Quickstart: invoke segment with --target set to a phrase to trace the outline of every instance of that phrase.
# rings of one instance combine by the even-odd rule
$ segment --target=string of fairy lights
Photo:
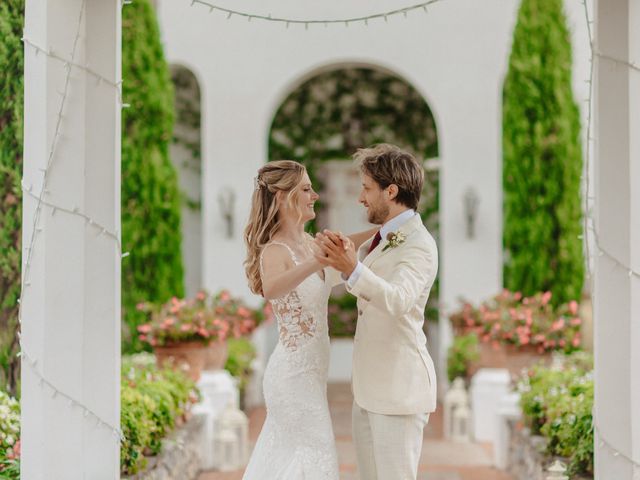
[[[23,192],[37,200],[29,242],[24,248],[26,257],[23,267],[21,301],[27,293],[31,284],[29,276],[36,237],[42,230],[39,223],[43,209],[47,208],[52,217],[58,212],[80,218],[96,231],[96,235],[110,237],[115,243],[118,252],[124,259],[130,252],[122,252],[121,236],[119,231],[112,231],[75,206],[61,206],[45,198],[50,193],[47,188],[47,180],[54,162],[64,117],[64,111],[68,98],[72,72],[77,71],[93,78],[97,84],[115,88],[121,108],[129,108],[122,98],[122,79],[114,80],[101,75],[87,63],[83,64],[76,61],[77,48],[85,9],[86,0],[82,0],[70,58],[50,47],[46,48],[33,41],[25,35],[22,41],[38,55],[61,62],[66,72],[63,90],[59,92],[61,97],[53,137],[48,155],[46,167],[42,169],[41,189],[35,192],[32,184],[23,184]],[[628,265],[601,244],[592,214],[589,173],[591,168],[592,116],[594,66],[596,58],[627,68],[635,72],[640,72],[640,65],[636,62],[624,60],[596,51],[591,27],[592,23],[587,3],[583,2],[591,52],[588,83],[589,87],[587,114],[587,141],[585,166],[584,231],[591,231],[597,254],[608,258],[614,265],[625,270],[629,277],[640,278],[640,273]],[[320,19],[299,19],[252,13],[232,9],[204,0],[191,0],[191,6],[207,7],[209,12],[225,15],[227,19],[238,18],[284,24],[288,28],[292,25],[301,25],[306,28],[317,25],[342,25],[346,27],[360,23],[366,25],[374,21],[386,21],[400,14],[406,18],[409,13],[422,10],[426,13],[429,7],[444,0],[432,0],[396,9],[364,16]],[[70,408],[79,409],[84,417],[91,417],[97,426],[109,429],[119,443],[124,440],[121,429],[103,420],[101,416],[78,400],[67,394],[46,378],[40,370],[38,360],[27,353],[23,341],[20,337],[20,355],[38,379],[39,384],[48,388],[52,398],[65,398]],[[614,457],[621,457],[640,469],[640,463],[616,447],[603,436],[598,427],[594,416],[594,427],[601,448],[607,448]],[[587,236],[585,243],[589,270],[590,258],[590,242]],[[130,4],[132,0],[121,0],[121,7]],[[18,322],[22,323],[22,309],[20,305]],[[593,280],[590,271],[588,276]]]
[[[392,17],[401,15],[406,18],[410,12],[421,11],[428,14],[428,8],[433,5],[444,0],[430,0],[400,8],[368,15],[364,16],[348,17],[338,19],[334,18],[320,19],[301,19],[282,17],[275,17],[270,14],[255,14],[224,7],[206,0],[191,0],[191,6],[198,5],[208,8],[209,13],[219,13],[226,16],[227,19],[234,17],[245,19],[249,22],[256,20],[282,24],[287,28],[292,25],[302,25],[307,29],[313,25],[321,25],[326,26],[338,24],[347,27],[351,25],[361,23],[367,26],[370,22],[378,20],[386,22]]]

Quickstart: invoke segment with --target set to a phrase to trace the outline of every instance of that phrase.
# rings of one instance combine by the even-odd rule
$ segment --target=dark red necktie
[[[381,235],[379,230],[374,237],[374,238],[370,246],[367,254],[371,253],[379,244],[381,240]]]

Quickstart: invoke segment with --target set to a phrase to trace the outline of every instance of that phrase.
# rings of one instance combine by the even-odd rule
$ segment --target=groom
[[[423,328],[425,307],[438,267],[437,246],[416,211],[423,186],[424,174],[421,166],[412,155],[392,145],[383,144],[360,150],[353,156],[360,165],[363,189],[358,200],[367,208],[368,221],[381,226],[379,232],[356,251],[352,243],[340,234],[325,230],[316,240],[325,253],[317,259],[341,272],[348,291],[357,297],[358,321],[354,341],[352,384],[354,399],[352,417],[359,472],[361,480],[404,480],[416,478],[423,439],[423,429],[436,406],[436,378],[432,360],[428,352]]]

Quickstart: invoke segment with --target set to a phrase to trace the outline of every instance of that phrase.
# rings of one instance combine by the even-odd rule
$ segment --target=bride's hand
[[[337,270],[342,272],[347,275],[351,274],[357,264],[357,257],[354,244],[351,240],[339,232],[336,233],[326,230],[322,234],[318,235],[317,240],[322,248],[324,256],[316,257],[319,262],[332,267]]]
[[[355,246],[352,240],[341,232],[337,231],[339,232],[335,232],[335,233],[342,243],[342,245],[345,251],[346,251],[352,248],[355,250]]]
[[[351,239],[345,235],[340,231],[333,231],[325,229],[321,235],[325,238],[329,238],[333,243],[342,247],[346,252],[351,246],[355,247]]]

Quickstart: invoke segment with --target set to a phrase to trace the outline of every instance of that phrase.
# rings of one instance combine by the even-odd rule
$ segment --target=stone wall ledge
[[[196,480],[202,468],[202,460],[201,455],[202,445],[206,437],[206,415],[198,414],[192,416],[187,422],[173,431],[163,442],[163,449],[157,456],[149,458],[147,469],[131,477],[123,477],[123,480]]]
[[[521,420],[511,420],[508,422],[511,433],[510,438],[508,469],[509,473],[513,475],[515,480],[545,480],[548,475],[546,469],[557,459],[568,465],[568,459],[550,455],[546,453],[547,439],[538,435],[532,435],[529,428],[525,427]],[[573,480],[592,480],[593,477],[575,475],[570,477]]]

